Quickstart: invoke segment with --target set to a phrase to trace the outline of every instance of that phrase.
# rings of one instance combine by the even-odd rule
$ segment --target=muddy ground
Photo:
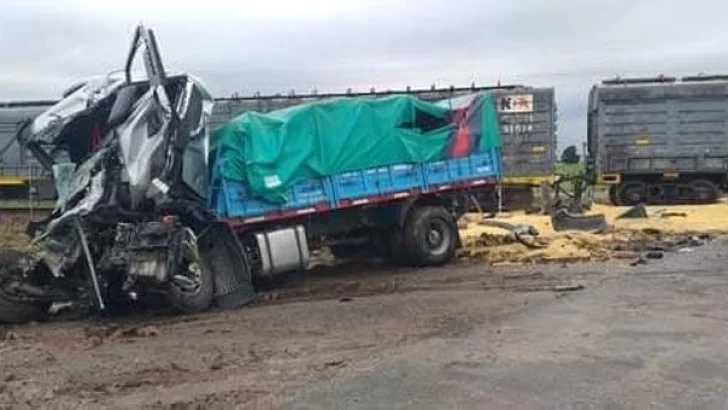
[[[413,270],[358,263],[318,269],[286,279],[248,308],[186,317],[149,317],[138,315],[121,319],[67,320],[0,329],[0,406],[11,408],[99,408],[453,408],[686,408],[721,408],[728,400],[728,354],[726,350],[728,311],[728,241],[719,239],[707,245],[631,267],[630,261],[502,267],[462,262],[435,269]]]

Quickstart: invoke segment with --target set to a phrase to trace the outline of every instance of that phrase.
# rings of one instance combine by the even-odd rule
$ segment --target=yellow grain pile
[[[466,216],[460,226],[464,247],[461,252],[461,257],[478,260],[484,260],[495,265],[551,262],[602,261],[614,258],[632,258],[636,255],[623,249],[630,249],[629,243],[676,239],[695,232],[728,233],[728,203],[722,202],[717,204],[705,205],[654,207],[647,207],[649,217],[641,219],[615,219],[628,208],[597,205],[592,209],[591,214],[604,214],[611,228],[609,232],[604,234],[595,234],[575,231],[555,232],[548,216],[517,213],[502,215],[497,219],[514,224],[522,224],[534,226],[541,234],[534,246],[530,247],[518,242],[505,230],[481,225],[479,215],[471,214]]]

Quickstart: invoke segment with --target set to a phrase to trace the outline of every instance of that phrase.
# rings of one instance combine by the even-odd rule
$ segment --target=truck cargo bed
[[[243,219],[245,223],[255,223],[356,206],[363,206],[381,202],[399,200],[418,195],[430,194],[452,190],[476,188],[496,184],[501,174],[500,155],[499,148],[493,148],[464,157],[420,164],[399,164],[338,174],[328,177],[298,181],[288,190],[286,203],[276,204],[257,199],[249,195],[245,183],[220,177],[216,175],[213,179],[208,205],[210,209],[219,217],[225,219]]]

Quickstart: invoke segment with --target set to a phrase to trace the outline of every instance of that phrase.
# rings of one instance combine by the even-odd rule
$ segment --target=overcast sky
[[[606,77],[634,75],[716,73],[728,72],[728,1],[615,0],[596,2],[585,0],[449,0],[338,0],[278,0],[232,1],[202,0],[195,2],[150,0],[102,1],[21,1],[0,0],[0,101],[20,99],[57,98],[63,89],[82,78],[122,67],[134,26],[141,21],[155,29],[167,67],[193,73],[202,78],[214,95],[288,92],[333,91],[380,89],[459,85],[491,85],[498,81],[556,88],[561,145],[578,141],[585,136],[586,96],[591,85]]]

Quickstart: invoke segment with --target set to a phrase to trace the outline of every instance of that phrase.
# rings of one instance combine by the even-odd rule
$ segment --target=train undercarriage
[[[724,174],[694,174],[668,179],[660,175],[635,175],[624,178],[618,183],[609,185],[609,198],[611,203],[615,205],[630,206],[642,203],[653,205],[700,204],[713,203],[719,199],[725,187],[726,183]]]

